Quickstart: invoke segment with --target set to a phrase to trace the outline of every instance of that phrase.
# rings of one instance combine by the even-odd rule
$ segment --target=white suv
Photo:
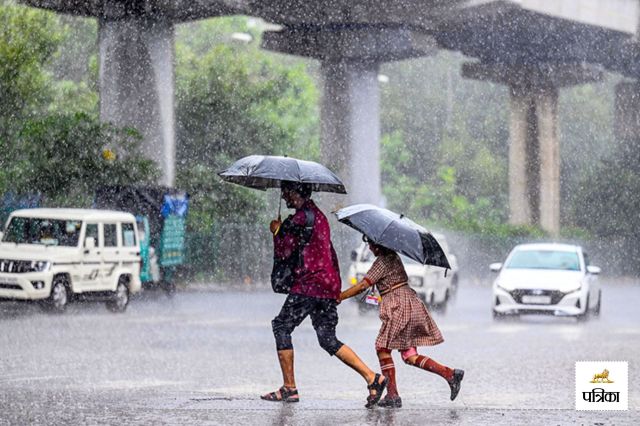
[[[444,311],[448,301],[457,293],[458,279],[458,266],[456,257],[450,252],[447,242],[444,236],[440,234],[433,234],[442,248],[449,262],[452,269],[445,274],[444,268],[427,265],[423,265],[402,255],[400,255],[409,279],[409,284],[423,301],[427,305],[435,309]],[[348,277],[350,285],[355,285],[363,278],[372,265],[375,257],[366,244],[364,243],[351,253],[352,262],[349,268]],[[368,306],[363,302],[360,307],[361,312],[367,310]]]
[[[70,299],[83,299],[104,300],[111,311],[120,312],[125,310],[131,294],[140,291],[140,249],[135,217],[129,213],[104,210],[82,209],[38,209],[15,210],[8,218],[0,243],[0,300],[40,301],[45,308],[60,312],[64,311]]]

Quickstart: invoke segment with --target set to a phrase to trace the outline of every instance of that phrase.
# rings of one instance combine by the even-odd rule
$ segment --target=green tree
[[[188,190],[193,198],[192,221],[200,229],[210,229],[216,220],[225,220],[255,222],[259,205],[265,207],[266,199],[264,194],[222,182],[216,174],[241,157],[252,154],[290,155],[311,159],[317,158],[319,151],[317,91],[303,61],[283,60],[283,56],[259,50],[259,31],[254,31],[255,42],[244,44],[230,43],[230,37],[233,31],[249,31],[246,18],[226,18],[193,23],[179,28],[176,45],[176,78],[178,154],[178,184]]]
[[[11,183],[11,190],[18,193],[39,192],[45,196],[49,205],[76,207],[84,206],[89,208],[95,188],[100,185],[117,184],[151,183],[157,179],[159,172],[153,162],[143,157],[139,151],[140,136],[134,129],[119,129],[109,124],[101,123],[85,113],[66,116],[51,116],[36,120],[30,120],[25,122],[14,143],[9,146],[6,152],[12,160],[6,172]]]
[[[54,14],[27,7],[16,5],[14,1],[2,0],[0,4],[0,143],[4,143],[20,125],[21,120],[36,116],[45,111],[52,95],[50,86],[51,74],[45,69],[44,65],[56,50],[62,37],[60,28]]]

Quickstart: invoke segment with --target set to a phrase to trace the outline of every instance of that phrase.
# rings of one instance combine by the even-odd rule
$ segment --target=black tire
[[[451,281],[451,298],[454,299],[456,298],[459,288],[459,282],[458,275],[454,274]]]
[[[66,310],[69,301],[68,280],[63,276],[56,276],[53,280],[49,297],[42,306],[48,311],[56,313],[62,313]]]
[[[592,312],[593,315],[597,317],[601,316],[600,315],[601,309],[601,303],[602,297],[601,290],[599,290],[598,295],[598,301],[596,305],[596,306]]]
[[[579,313],[576,317],[579,322],[584,322],[588,320],[589,318],[589,312],[590,314],[589,307],[590,299],[589,294],[588,294],[586,299],[584,312],[580,314]]]
[[[167,296],[167,297],[171,298],[175,295],[176,291],[176,286],[174,282],[169,282],[163,281],[162,283],[161,281],[161,285]]]
[[[109,311],[113,312],[120,313],[125,311],[130,299],[128,284],[128,280],[124,277],[120,277],[115,291],[113,292],[112,299],[106,302],[106,306]]]
[[[448,288],[445,292],[445,296],[443,301],[440,303],[435,304],[434,309],[434,310],[443,314],[445,314],[447,309],[447,306],[451,297]]]
[[[360,301],[357,302],[358,306],[358,312],[363,315],[367,315],[374,309],[364,302],[358,302]]]

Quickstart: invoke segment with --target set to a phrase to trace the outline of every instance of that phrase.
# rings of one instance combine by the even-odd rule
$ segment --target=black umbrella
[[[334,212],[339,221],[362,233],[372,242],[403,254],[420,263],[451,269],[450,265],[443,250],[435,238],[426,229],[407,218],[391,211],[368,204],[356,204]]]
[[[251,188],[263,190],[270,188],[280,188],[283,181],[306,183],[311,185],[313,191],[342,193],[347,194],[344,185],[336,175],[324,166],[315,162],[296,159],[290,157],[251,155],[238,160],[227,169],[218,174],[223,180]]]

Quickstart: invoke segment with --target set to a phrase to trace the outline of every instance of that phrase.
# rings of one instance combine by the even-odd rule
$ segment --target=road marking
[[[0,378],[0,383],[18,382],[27,381],[43,381],[52,380],[65,379],[70,376],[36,376],[34,377],[20,377],[4,378]]]

